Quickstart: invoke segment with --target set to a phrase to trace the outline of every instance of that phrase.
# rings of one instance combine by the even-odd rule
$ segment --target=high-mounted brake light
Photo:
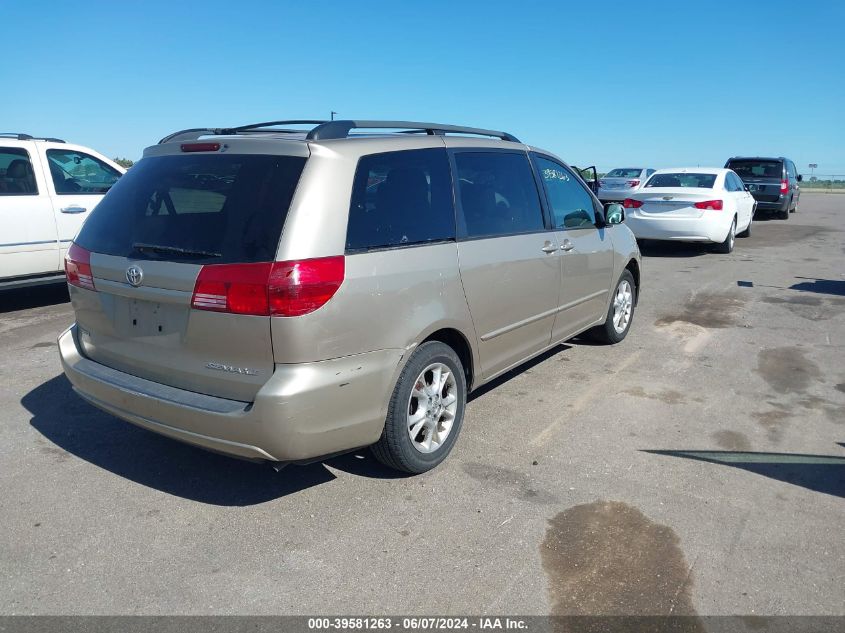
[[[632,188],[636,187],[640,184],[640,180],[636,179],[632,180],[630,180],[626,182],[627,186]]]
[[[786,180],[782,180],[780,184],[780,190],[781,194],[785,194],[788,192],[789,188],[788,181]]]
[[[697,202],[693,206],[698,209],[711,210],[723,210],[723,200],[718,199],[716,200],[712,200]]]
[[[627,198],[623,202],[623,208],[639,208],[643,206],[643,201]]]
[[[90,263],[90,252],[72,242],[65,257],[65,270],[68,283],[75,286],[91,290],[96,290]]]
[[[314,311],[326,304],[334,295],[343,282],[345,273],[345,261],[343,256],[280,262],[268,262],[248,264],[219,264],[203,266],[196,281],[191,303],[194,309],[263,316],[300,316]]]
[[[215,151],[219,151],[221,147],[219,143],[185,143],[180,146],[182,152],[198,152]]]

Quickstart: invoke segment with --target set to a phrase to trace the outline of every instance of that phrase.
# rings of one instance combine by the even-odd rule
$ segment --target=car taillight
[[[65,270],[68,283],[75,286],[92,290],[96,290],[90,263],[90,252],[72,242],[65,257]]]
[[[698,209],[713,210],[723,210],[723,200],[718,199],[716,200],[712,200],[697,202],[693,206]]]
[[[785,194],[787,193],[789,188],[787,180],[782,180],[780,186],[780,190],[781,194]]]
[[[623,208],[639,208],[643,206],[643,201],[628,198],[623,201]]]
[[[640,180],[634,179],[636,180],[630,180],[626,182],[626,185],[631,188],[636,187],[640,184]]]
[[[299,316],[315,311],[331,299],[343,282],[345,271],[344,256],[291,261],[244,264],[219,264],[203,266],[196,281],[191,303],[195,309],[264,316]]]

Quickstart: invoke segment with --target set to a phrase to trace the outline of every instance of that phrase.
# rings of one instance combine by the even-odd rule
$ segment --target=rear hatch
[[[274,371],[270,317],[217,311],[214,293],[193,297],[199,271],[226,264],[237,265],[273,262],[289,206],[307,158],[307,145],[299,143],[298,155],[247,154],[208,152],[147,156],[128,171],[109,192],[87,220],[75,241],[75,252],[89,257],[95,291],[72,289],[81,347],[87,357],[120,371],[168,385],[219,397],[250,401]]]
[[[778,160],[752,159],[730,160],[726,166],[734,171],[748,187],[750,192],[755,199],[761,202],[778,202],[782,193],[782,183],[784,179],[784,172],[783,163]]]

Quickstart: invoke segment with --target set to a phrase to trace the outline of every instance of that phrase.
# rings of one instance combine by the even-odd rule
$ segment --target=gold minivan
[[[281,121],[227,129],[197,129],[174,133],[149,149],[106,195],[69,248],[66,270],[76,322],[58,338],[63,367],[75,390],[87,401],[124,420],[184,442],[246,459],[300,463],[367,446],[386,465],[415,474],[433,468],[449,454],[460,432],[468,392],[563,341],[587,331],[606,342],[621,342],[630,328],[640,286],[640,254],[619,205],[603,207],[574,171],[553,154],[523,144],[508,133],[438,124],[394,121]]]

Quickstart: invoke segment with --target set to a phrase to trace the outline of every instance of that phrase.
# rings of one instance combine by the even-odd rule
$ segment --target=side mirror
[[[797,174],[797,180],[798,182],[802,182],[803,180],[803,176],[799,174],[798,176]]]
[[[624,220],[624,208],[621,204],[615,203],[608,203],[605,207],[605,223],[608,225],[612,225],[621,224]]]

